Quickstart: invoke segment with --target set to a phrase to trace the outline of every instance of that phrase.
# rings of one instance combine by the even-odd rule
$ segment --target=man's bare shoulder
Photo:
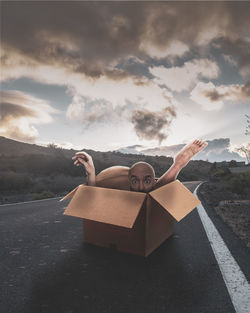
[[[157,183],[159,179],[160,178],[155,178],[155,184],[152,190],[155,190],[159,188],[160,187],[162,187],[158,184]]]

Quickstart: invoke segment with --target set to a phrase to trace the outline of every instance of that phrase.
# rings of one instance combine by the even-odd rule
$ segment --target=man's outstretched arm
[[[83,151],[79,152],[77,152],[74,157],[71,158],[76,161],[73,163],[77,166],[79,166],[82,164],[85,168],[87,176],[87,185],[91,186],[95,186],[96,184],[95,168],[94,165],[92,158],[89,154]]]
[[[158,180],[155,185],[155,188],[158,188],[175,180],[176,180],[177,177],[182,168],[186,166],[193,156],[202,150],[206,147],[208,143],[204,141],[196,139],[192,142],[188,144],[179,152],[177,154],[174,158],[174,161],[172,165]]]

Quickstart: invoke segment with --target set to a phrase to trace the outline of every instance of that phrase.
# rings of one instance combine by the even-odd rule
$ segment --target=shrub
[[[11,171],[5,171],[0,174],[0,191],[4,192],[5,191],[24,191],[28,189],[32,184],[32,180],[30,176],[26,173],[18,173]]]
[[[67,176],[63,174],[59,174],[61,175],[55,175],[48,177],[38,177],[34,179],[34,183],[32,188],[32,192],[36,193],[40,193],[45,190],[49,190],[55,193],[61,193],[67,191],[69,191],[77,186],[77,185],[85,183],[86,180],[85,177],[75,177]]]
[[[229,163],[229,167],[237,167],[237,162],[235,160],[231,160]]]
[[[39,193],[35,193],[33,196],[34,200],[39,200],[48,198],[52,198],[56,196],[54,193],[49,190],[45,191],[43,191]]]
[[[228,168],[215,168],[211,170],[210,169],[209,176],[212,181],[218,181],[223,178],[228,177],[226,176],[230,175],[230,172]]]
[[[239,174],[232,174],[228,179],[223,182],[225,188],[228,190],[238,194],[248,194],[250,190],[250,173],[243,173]]]

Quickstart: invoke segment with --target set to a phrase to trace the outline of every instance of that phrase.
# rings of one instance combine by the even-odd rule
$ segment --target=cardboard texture
[[[178,180],[177,180],[148,193],[145,193],[108,188],[80,185],[63,198],[62,200],[72,197],[70,203],[63,214],[78,217],[83,219],[83,233],[85,242],[105,247],[114,247],[119,251],[143,256],[147,256],[151,253],[162,243],[173,234],[174,226],[174,219],[179,221],[195,208],[201,202]],[[111,176],[111,182],[113,183]]]
[[[137,192],[133,193],[128,191],[107,189],[99,187],[83,186],[82,184],[76,191],[65,213],[70,211],[70,215],[94,221],[130,228],[132,228],[137,217],[145,197],[145,194]]]

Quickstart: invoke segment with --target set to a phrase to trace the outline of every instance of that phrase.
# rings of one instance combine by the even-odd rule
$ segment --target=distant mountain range
[[[219,138],[221,139],[207,140],[208,146],[202,151],[192,158],[192,160],[201,160],[211,162],[216,162],[236,160],[238,162],[246,161],[241,156],[234,152],[229,152],[230,142],[230,138]],[[43,154],[50,155],[53,151],[53,149],[47,147],[41,146],[34,144],[30,144],[21,142],[0,136],[0,155],[6,156],[11,155],[20,156],[28,154]],[[141,145],[134,145],[125,147],[115,150],[115,152],[119,152],[125,154],[135,154],[139,155],[160,156],[172,157],[186,145],[184,144],[177,144],[177,145],[154,147],[156,148],[148,149]],[[71,157],[76,150],[70,149],[62,149],[66,157]],[[91,155],[101,155],[107,153],[113,153],[111,152],[99,152],[91,150],[88,150]]]
[[[145,147],[141,145],[133,145],[131,146],[124,147],[116,150],[114,150],[125,154],[146,154],[144,153],[139,151],[143,151],[146,149],[144,149]]]
[[[246,160],[239,155],[239,154],[235,152],[231,152],[229,149],[230,145],[230,138],[219,138],[221,139],[207,140],[208,146],[191,159],[196,160],[202,160],[212,162],[216,162],[236,160],[238,162]],[[176,145],[166,146],[162,146],[148,149],[141,145],[136,145],[124,147],[116,150],[122,153],[135,154],[140,154],[156,156],[156,155],[160,156],[160,155],[164,156],[171,157],[175,156],[177,152],[181,150],[186,144],[178,144]]]

